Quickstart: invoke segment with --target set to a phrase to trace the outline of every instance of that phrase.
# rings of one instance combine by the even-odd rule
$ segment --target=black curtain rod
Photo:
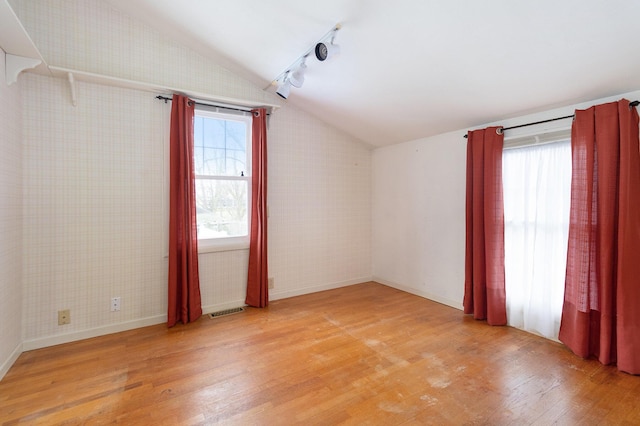
[[[574,114],[566,116],[560,117],[545,120],[518,125],[509,127],[504,127],[500,129],[502,133],[507,130],[524,127],[545,123],[550,122],[566,119],[574,117]],[[637,100],[630,102],[629,107],[632,108],[638,106],[640,103],[640,101]],[[468,134],[464,134],[464,138],[468,138]]]
[[[190,100],[197,105],[201,105],[213,107],[230,110],[251,113],[251,110],[230,107],[217,105],[212,103],[212,104]],[[172,101],[172,98],[167,97],[160,95],[154,97],[159,100],[163,100],[166,104],[168,101]],[[270,114],[268,113],[265,115],[269,116]]]

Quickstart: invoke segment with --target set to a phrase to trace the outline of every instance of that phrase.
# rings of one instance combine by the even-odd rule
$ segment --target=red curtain
[[[262,108],[253,110],[252,135],[252,186],[250,246],[247,291],[245,303],[250,306],[262,308],[268,306],[268,274],[267,241],[267,142],[266,119],[266,110]]]
[[[617,363],[619,370],[640,375],[640,144],[638,134],[638,113],[625,99],[617,102],[600,105],[576,112],[572,130],[572,151],[573,161],[569,239],[565,294],[559,339],[578,355],[584,357],[594,356],[604,364]]]
[[[467,151],[466,218],[465,292],[463,305],[465,314],[473,314],[475,319],[486,319],[489,325],[506,325],[506,306],[504,262],[504,212],[502,178],[502,169],[503,133],[498,134],[499,127],[490,127],[483,130],[477,130],[468,132]]]
[[[198,269],[198,254],[195,195],[195,177],[193,161],[194,115],[195,103],[186,97],[174,94],[172,101],[170,140],[170,189],[168,275],[168,310],[167,323],[170,328],[180,321],[186,324],[199,318],[202,314]]]

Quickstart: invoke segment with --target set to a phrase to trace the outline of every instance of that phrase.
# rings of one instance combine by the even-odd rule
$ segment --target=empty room
[[[459,1],[304,1],[0,0],[0,424],[255,425],[305,424],[456,425],[640,424],[640,151],[638,108],[640,97],[640,2],[623,0]]]

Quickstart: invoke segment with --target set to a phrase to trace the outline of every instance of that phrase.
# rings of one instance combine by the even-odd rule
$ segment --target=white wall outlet
[[[275,279],[272,277],[270,278],[268,278],[268,289],[274,289],[275,281],[274,283]]]
[[[121,302],[121,298],[119,297],[115,297],[111,299],[111,312],[121,311],[120,310]]]

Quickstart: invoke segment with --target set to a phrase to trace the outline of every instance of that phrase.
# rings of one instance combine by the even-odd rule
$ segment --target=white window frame
[[[201,253],[224,251],[241,250],[248,249],[250,244],[251,220],[251,205],[252,181],[251,177],[252,163],[252,117],[249,112],[245,113],[240,112],[236,113],[220,112],[217,107],[197,106],[195,112],[195,116],[210,118],[221,120],[243,122],[246,126],[246,170],[243,176],[201,175],[195,174],[196,181],[200,179],[206,179],[228,181],[247,181],[247,235],[238,237],[198,238],[198,252]]]

